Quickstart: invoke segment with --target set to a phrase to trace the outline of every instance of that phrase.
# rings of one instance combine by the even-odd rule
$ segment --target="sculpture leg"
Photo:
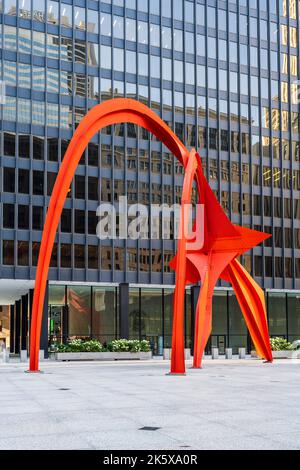
[[[171,367],[170,374],[185,374],[184,346],[184,333],[183,329],[184,319],[184,309],[185,287],[185,276],[178,280],[175,290],[174,295],[174,304],[172,342]]]
[[[195,330],[194,349],[194,353],[193,368],[201,368],[202,361],[203,355],[206,345],[211,333],[212,327],[212,292],[209,286],[209,277],[207,273],[205,279],[205,280],[201,289],[196,311]]]
[[[273,360],[270,344],[266,312],[265,299],[263,291],[238,261],[234,260],[230,264],[227,269],[232,285],[234,289],[254,345],[259,356],[266,359],[267,361],[272,362]]]

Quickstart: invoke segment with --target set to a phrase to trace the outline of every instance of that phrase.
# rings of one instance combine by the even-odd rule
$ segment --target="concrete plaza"
[[[216,449],[300,449],[300,406],[299,401],[300,379],[300,362],[284,360],[269,364],[253,360],[214,361],[206,360],[202,370],[188,369],[185,377],[167,375],[169,364],[163,361],[102,363],[41,363],[44,374],[24,374],[25,364],[0,364],[0,420],[1,424],[0,449],[165,449],[169,450]],[[156,430],[142,430],[143,427],[160,428]]]

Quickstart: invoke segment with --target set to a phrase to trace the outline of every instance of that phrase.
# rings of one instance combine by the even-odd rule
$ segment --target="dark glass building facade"
[[[271,233],[273,238],[242,257],[242,262],[267,293],[270,334],[294,339],[300,337],[300,197],[299,132],[299,2],[295,0],[201,0],[1,0],[0,5],[0,78],[6,85],[6,100],[1,106],[0,173],[0,278],[6,280],[34,280],[39,249],[47,207],[59,167],[74,131],[87,111],[97,104],[114,97],[130,97],[147,104],[169,125],[188,148],[196,147],[201,153],[207,178],[224,209],[234,223]],[[125,334],[132,338],[148,337],[157,354],[170,345],[173,277],[168,264],[175,252],[175,240],[101,241],[96,237],[97,208],[101,202],[117,202],[120,196],[126,196],[129,204],[172,204],[180,202],[183,177],[182,167],[159,141],[142,128],[125,124],[105,128],[93,138],[82,157],[64,208],[52,258],[49,279],[48,333],[51,340],[55,337],[96,337],[104,341]],[[251,348],[247,331],[234,295],[226,285],[220,283],[214,299],[213,345]],[[193,332],[193,309],[197,288],[187,289],[185,310],[186,342],[189,348]],[[19,330],[27,317],[23,311],[31,309],[27,298],[27,307],[17,306],[11,309],[11,328]],[[122,329],[123,289],[127,285],[127,327]]]

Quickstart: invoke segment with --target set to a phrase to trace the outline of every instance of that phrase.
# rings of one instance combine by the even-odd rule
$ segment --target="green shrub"
[[[85,341],[78,339],[71,341],[65,345],[61,344],[56,345],[56,351],[59,352],[102,352],[103,348],[102,344],[98,341],[94,340]]]
[[[145,340],[141,341],[137,340],[131,340],[122,339],[118,340],[114,340],[110,342],[107,346],[108,351],[115,352],[149,352],[150,350],[150,346],[149,342]]]
[[[286,339],[278,337],[274,337],[276,338],[271,338],[270,341],[272,351],[280,351],[291,350],[292,348],[292,344],[287,341]]]
[[[90,340],[86,341],[80,339],[76,339],[71,341],[66,344],[56,344],[54,348],[55,352],[64,352],[68,353],[73,352],[103,352],[107,351],[114,352],[150,352],[150,345],[148,341],[144,340],[140,341],[136,340],[125,340],[127,339],[114,340],[109,343],[105,349],[99,341],[94,340]]]

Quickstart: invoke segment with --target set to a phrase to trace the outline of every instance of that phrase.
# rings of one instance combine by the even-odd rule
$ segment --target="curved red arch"
[[[44,228],[38,261],[32,311],[30,346],[30,371],[34,372],[38,371],[40,339],[43,306],[51,256],[57,229],[69,188],[82,155],[92,137],[103,128],[110,125],[126,122],[136,124],[147,129],[158,137],[179,160],[185,168],[187,163],[189,152],[178,138],[160,118],[146,106],[136,101],[129,99],[115,99],[96,106],[85,116],[76,130],[67,150],[56,180],[50,201]]]
[[[269,343],[264,296],[261,289],[239,264],[235,258],[244,251],[245,246],[242,242],[242,229],[233,226],[215,199],[203,173],[199,154],[193,149],[190,154],[182,143],[163,121],[145,105],[131,99],[114,99],[94,107],[83,119],[77,129],[69,145],[56,180],[50,201],[43,233],[38,262],[33,302],[30,343],[30,372],[38,372],[40,340],[43,306],[51,256],[57,229],[69,188],[83,152],[94,135],[104,127],[123,122],[129,122],[145,128],[157,136],[181,162],[185,169],[185,175],[182,196],[182,206],[180,227],[181,233],[178,243],[178,252],[176,258],[176,286],[174,294],[174,309],[171,366],[171,374],[185,373],[183,319],[185,287],[187,283],[202,281],[202,288],[197,307],[196,320],[194,367],[200,367],[203,351],[211,329],[211,304],[213,290],[217,280],[220,276],[232,283],[250,332],[259,354],[272,361],[272,355]],[[200,259],[192,259],[197,253],[187,253],[187,240],[183,228],[187,227],[184,205],[190,203],[192,184],[195,179],[200,203],[206,205],[206,213],[204,223],[204,236],[205,242]],[[227,246],[231,252],[231,239],[237,238],[241,243],[236,251],[226,256],[221,236],[228,237]],[[254,246],[266,238],[263,233],[249,234],[251,242],[249,246]],[[220,260],[216,255],[213,245],[216,239],[221,240],[219,246]],[[198,271],[199,277],[187,272],[187,263]],[[218,266],[212,266],[211,256]]]

